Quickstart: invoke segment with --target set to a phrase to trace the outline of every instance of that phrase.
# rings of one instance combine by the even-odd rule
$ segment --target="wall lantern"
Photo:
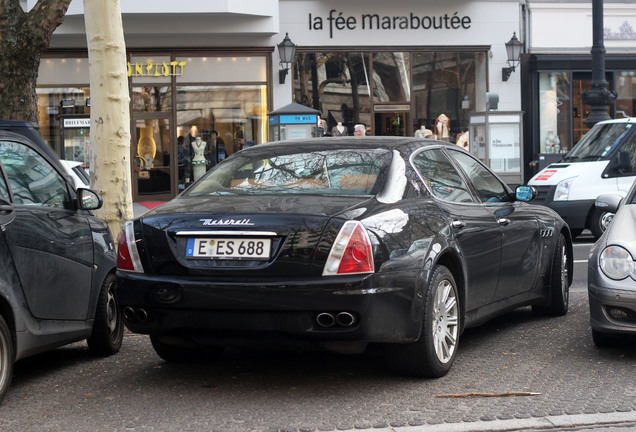
[[[285,84],[285,79],[295,55],[296,50],[296,46],[290,39],[287,32],[285,37],[281,43],[277,45],[280,58],[280,63],[281,69],[279,72],[279,84]]]
[[[505,44],[507,53],[507,62],[510,67],[502,68],[502,81],[507,81],[509,78],[512,72],[514,72],[519,63],[522,50],[522,44],[517,38],[515,32],[510,40]]]

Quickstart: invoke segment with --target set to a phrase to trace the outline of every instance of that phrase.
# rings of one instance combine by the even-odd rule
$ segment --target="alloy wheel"
[[[434,348],[437,358],[442,363],[448,363],[452,358],[457,345],[458,325],[458,306],[457,301],[453,287],[450,281],[443,279],[437,287],[433,309],[432,331]]]

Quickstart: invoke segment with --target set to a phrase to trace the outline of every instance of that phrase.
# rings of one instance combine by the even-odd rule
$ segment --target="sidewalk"
[[[559,431],[576,431],[583,430],[587,432],[610,432],[610,428],[615,428],[626,431],[636,430],[636,412],[626,412],[552,416],[536,418],[501,420],[458,423],[447,423],[435,425],[428,424],[420,426],[401,426],[382,428],[376,428],[365,430],[361,429],[343,430],[339,432],[483,432],[526,431],[531,432],[540,431],[544,432]]]

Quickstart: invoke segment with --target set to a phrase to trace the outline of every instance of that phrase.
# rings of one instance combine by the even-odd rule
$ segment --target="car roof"
[[[349,137],[329,137],[298,139],[283,141],[277,141],[265,143],[242,150],[251,152],[266,151],[288,148],[293,148],[293,152],[298,151],[325,150],[330,150],[342,148],[354,149],[359,148],[383,148],[388,150],[397,149],[414,144],[424,146],[437,146],[441,145],[456,148],[460,148],[455,145],[442,141],[428,139],[409,137],[383,136],[370,136],[356,137],[353,136]]]
[[[636,123],[636,117],[629,117],[625,118],[615,119],[606,120],[599,122],[598,123],[598,124],[602,124],[621,123]]]

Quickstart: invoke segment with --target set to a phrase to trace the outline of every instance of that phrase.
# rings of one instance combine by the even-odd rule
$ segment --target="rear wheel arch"
[[[15,317],[12,309],[8,301],[4,297],[0,296],[0,316],[2,316],[5,321],[11,332],[14,345],[15,347],[16,339],[15,335],[16,331],[15,322]]]
[[[441,265],[447,268],[452,274],[456,284],[459,297],[459,304],[461,321],[460,319],[460,334],[463,330],[464,326],[464,321],[466,289],[464,270],[461,260],[458,256],[450,251],[446,251],[440,256],[435,265]]]

